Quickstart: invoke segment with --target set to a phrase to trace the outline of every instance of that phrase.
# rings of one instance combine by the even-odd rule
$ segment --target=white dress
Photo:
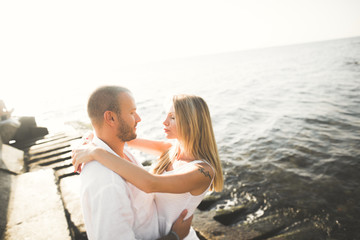
[[[192,215],[197,207],[203,199],[206,194],[210,188],[213,178],[209,186],[202,194],[194,196],[189,192],[180,194],[166,193],[155,193],[155,200],[157,207],[159,221],[159,225],[160,235],[165,235],[170,232],[172,225],[176,220],[184,209],[188,209],[188,213],[185,220]],[[187,172],[194,164],[199,163],[208,163],[202,160],[196,160],[185,164],[171,171],[167,171],[162,174],[164,175],[168,175],[176,173]],[[187,240],[192,239],[199,239],[196,234],[196,233],[192,227],[189,234],[185,239]]]

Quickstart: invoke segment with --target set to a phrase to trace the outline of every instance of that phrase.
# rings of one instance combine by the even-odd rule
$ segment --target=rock
[[[38,126],[37,125],[34,117],[21,117],[19,118],[20,124],[20,126],[17,131],[13,139],[17,141],[21,141],[26,140],[31,138],[31,132],[30,128],[34,128]]]
[[[227,226],[230,225],[236,221],[239,217],[240,216],[247,211],[246,207],[242,205],[238,206],[236,206],[229,209],[220,209],[216,211],[216,215],[214,217],[215,220]]]
[[[205,196],[205,197],[199,205],[198,208],[200,210],[206,210],[208,209],[220,200],[221,200],[222,196],[219,194],[215,194],[213,193],[210,195]]]
[[[317,240],[326,239],[330,240],[331,239],[326,236],[324,236],[324,234],[322,230],[316,228],[316,227],[309,223],[305,226],[297,227],[294,229],[285,232],[273,237],[268,238],[266,239],[271,240],[298,239],[312,239]]]
[[[204,211],[196,210],[194,216],[192,224],[193,228],[205,239],[218,240],[248,240],[257,237],[261,234],[248,227],[240,225],[226,226],[214,220],[213,218],[216,214],[216,210]]]
[[[62,202],[59,195],[53,171],[49,169],[50,170],[42,170],[35,172],[25,173],[15,177],[15,178],[11,185],[11,195],[8,210],[8,219],[4,236],[4,239],[47,239],[71,240],[70,234],[64,211]]]

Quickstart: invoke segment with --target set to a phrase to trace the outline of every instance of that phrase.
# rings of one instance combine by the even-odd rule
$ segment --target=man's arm
[[[192,221],[193,216],[189,217],[188,219],[184,221],[184,219],[187,213],[187,210],[184,210],[179,217],[172,226],[171,231],[169,234],[157,240],[179,240],[185,238],[189,233]]]

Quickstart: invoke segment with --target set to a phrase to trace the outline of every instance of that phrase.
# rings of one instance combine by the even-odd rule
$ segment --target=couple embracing
[[[165,141],[157,141],[141,139],[136,139],[136,126],[141,120],[136,111],[136,105],[132,94],[128,89],[117,86],[104,86],[95,90],[89,98],[87,109],[94,131],[81,146],[73,150],[73,163],[76,171],[80,172],[81,184],[81,200],[87,235],[90,240],[111,239],[150,239],[198,239],[194,230],[190,227],[193,213],[208,191],[221,191],[223,186],[223,178],[222,171],[208,107],[205,101],[198,96],[182,95],[175,95],[172,100],[172,104],[163,123],[166,138],[176,140],[173,144]],[[159,156],[149,173],[130,153],[127,147],[132,147]]]

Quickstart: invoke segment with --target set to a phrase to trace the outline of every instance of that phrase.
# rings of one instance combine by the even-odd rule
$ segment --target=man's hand
[[[180,215],[179,217],[174,223],[169,234],[158,239],[159,240],[176,240],[185,238],[189,233],[192,221],[193,215],[186,220],[184,221],[185,216],[186,216],[188,211],[185,209]],[[172,233],[174,233],[178,236],[176,236]]]
[[[185,209],[180,215],[179,217],[174,223],[171,229],[171,231],[175,232],[179,237],[181,239],[185,238],[189,233],[192,221],[193,215],[186,220],[184,221],[185,216],[186,216],[188,211]]]

